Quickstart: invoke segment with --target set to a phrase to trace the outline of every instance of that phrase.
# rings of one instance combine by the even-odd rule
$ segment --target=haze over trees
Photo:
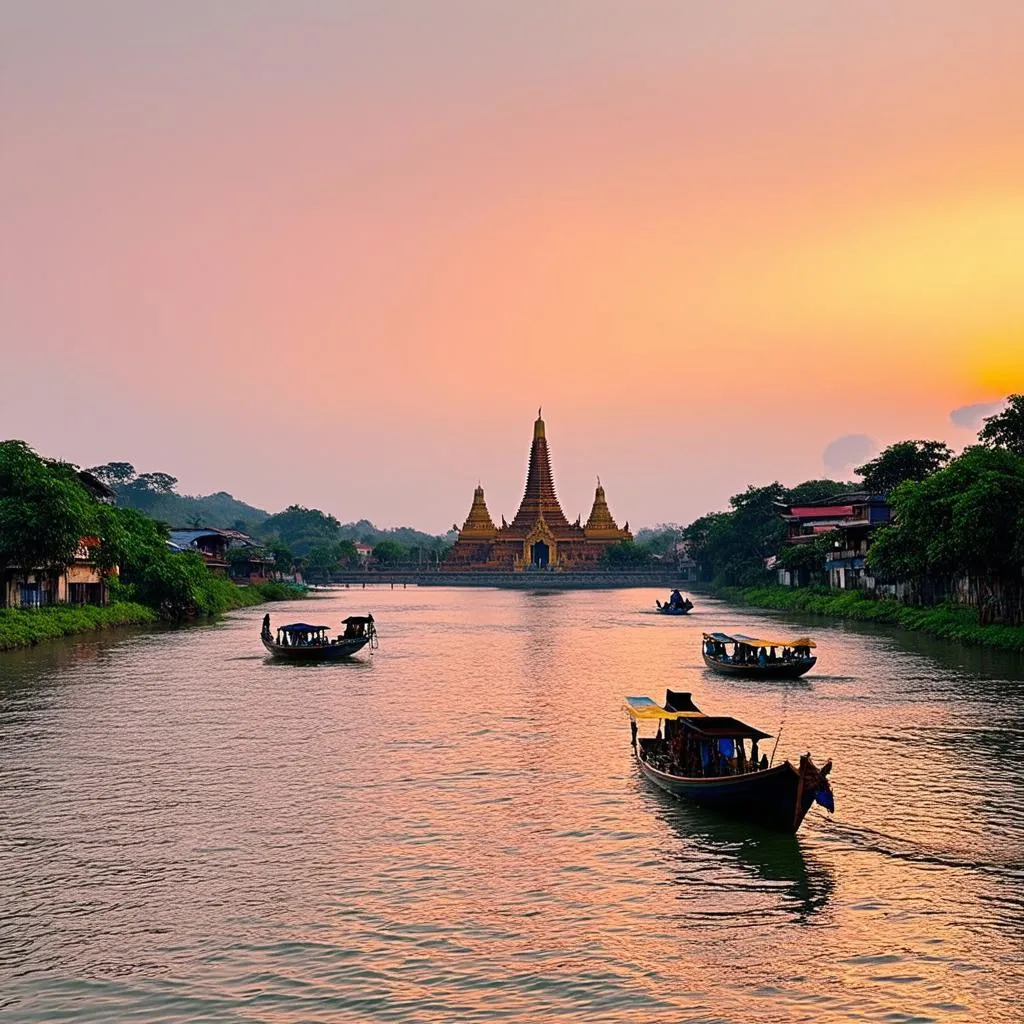
[[[409,552],[422,552],[425,561],[438,557],[451,542],[450,537],[434,535],[408,527],[382,529],[366,519],[344,524],[328,513],[296,504],[274,514],[246,503],[223,491],[204,496],[181,495],[176,492],[178,481],[173,475],[160,472],[138,473],[129,462],[109,462],[87,470],[116,491],[118,505],[138,509],[172,527],[213,528],[232,528],[261,540],[267,549],[279,555],[278,564],[307,558],[315,549],[319,549],[313,561],[316,566],[335,565],[335,570],[347,567],[356,560],[355,541],[372,547],[384,539],[399,544]]]

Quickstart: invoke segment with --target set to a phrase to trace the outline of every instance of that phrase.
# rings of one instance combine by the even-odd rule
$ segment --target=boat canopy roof
[[[303,633],[325,631],[329,629],[329,626],[321,625],[313,625],[302,623],[294,623],[278,627],[278,632],[291,633]]]
[[[340,621],[344,624],[348,624],[352,623],[357,624],[366,624],[374,621],[372,615],[365,616],[350,616]]]
[[[704,634],[704,638],[713,640],[722,643],[736,643],[753,647],[802,647],[815,648],[816,644],[810,637],[773,638],[761,638],[740,634],[727,634],[718,632]]]
[[[770,734],[765,733],[730,716],[680,715],[687,720],[681,723],[684,728],[695,733],[700,737],[741,739],[746,738],[757,740],[768,738]]]
[[[655,702],[652,698],[645,696],[628,696],[624,698],[626,712],[636,720],[677,720],[683,718],[701,718],[706,717],[699,711],[680,711],[668,710]]]

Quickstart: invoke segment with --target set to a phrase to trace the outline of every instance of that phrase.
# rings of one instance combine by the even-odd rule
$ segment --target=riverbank
[[[31,647],[45,640],[125,626],[155,623],[160,618],[154,610],[135,602],[119,602],[105,607],[85,605],[80,606],[62,605],[26,610],[15,608],[0,609],[0,651]]]
[[[792,588],[776,586],[743,588],[718,588],[713,593],[722,599],[758,608],[806,613],[821,616],[896,625],[902,628],[923,632],[936,637],[961,643],[1011,650],[1024,651],[1024,626],[980,625],[976,610],[946,605],[926,608],[911,607],[891,599],[874,599],[856,591],[835,591],[825,592],[808,588]]]
[[[32,609],[8,608],[0,610],[0,652],[33,646],[45,640],[125,626],[154,624],[162,618],[155,609],[134,601],[119,601],[103,607],[90,605],[57,605]],[[216,589],[216,608],[202,618],[208,619],[226,611],[260,604],[270,601],[288,600],[303,597],[306,590],[293,585],[272,582],[243,587],[223,581]]]

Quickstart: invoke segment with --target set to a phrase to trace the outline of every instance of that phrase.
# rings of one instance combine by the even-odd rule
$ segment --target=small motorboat
[[[702,654],[705,665],[717,672],[727,675],[771,679],[798,678],[810,670],[818,660],[810,651],[817,646],[809,637],[782,639],[757,638],[745,634],[703,633]]]
[[[330,626],[294,623],[278,627],[275,636],[271,629],[269,613],[264,617],[260,640],[272,656],[286,660],[306,662],[341,660],[350,657],[368,645],[372,651],[377,647],[377,635],[372,615],[362,616],[351,616],[343,620],[344,632],[333,638],[329,636]]]
[[[705,715],[694,703],[690,694],[668,690],[664,707],[647,697],[625,697],[625,708],[631,720],[631,739],[640,771],[653,783],[669,793],[742,820],[779,831],[795,833],[815,801],[834,813],[834,796],[827,778],[832,766],[831,760],[818,769],[808,753],[801,756],[798,768],[787,761],[773,767],[767,755],[759,753],[758,744],[770,735],[730,717]],[[655,737],[638,737],[638,723],[657,721],[659,728]]]

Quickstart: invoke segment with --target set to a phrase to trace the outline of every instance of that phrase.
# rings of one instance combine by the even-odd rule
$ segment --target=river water
[[[713,676],[700,663],[702,629],[783,630],[793,622],[701,599],[684,619],[655,616],[653,591],[538,593],[410,588],[345,590],[270,608],[275,621],[337,622],[345,613],[375,613],[381,649],[349,664],[318,667],[271,664],[258,644],[263,607],[236,613],[217,625],[83,638],[0,657],[0,1018],[12,1021],[727,1021],[1017,1021],[1024,990],[1024,661],[868,627],[816,623],[820,665],[804,682],[754,683]],[[815,806],[797,837],[756,834],[663,795],[639,776],[632,761],[621,696],[646,693],[661,700],[667,687],[692,691],[701,709],[738,716],[780,736],[777,757],[834,759],[835,818]]]

